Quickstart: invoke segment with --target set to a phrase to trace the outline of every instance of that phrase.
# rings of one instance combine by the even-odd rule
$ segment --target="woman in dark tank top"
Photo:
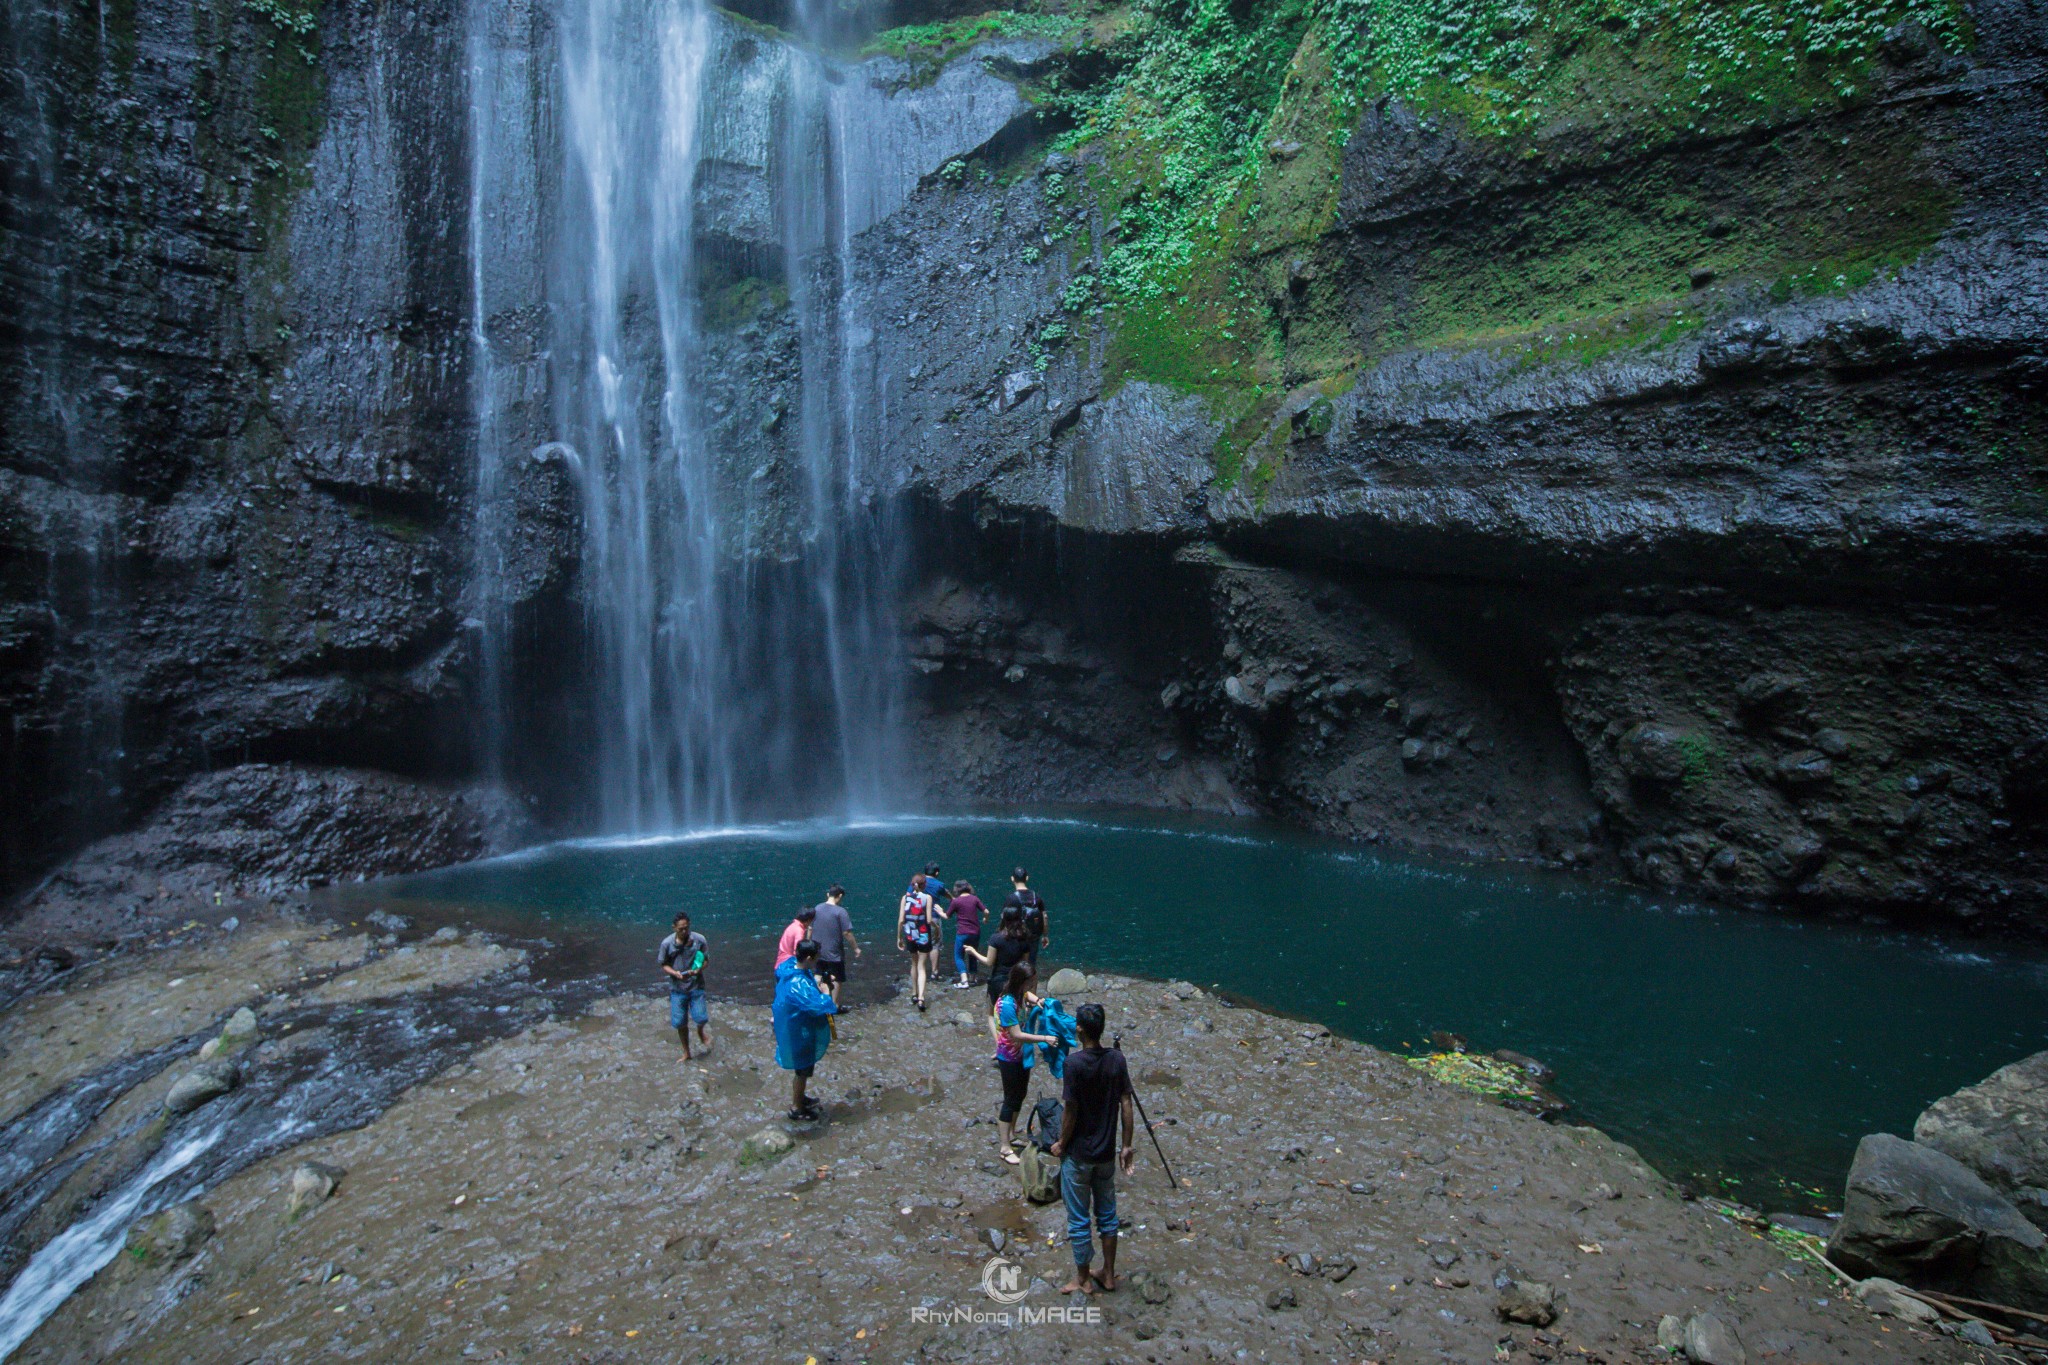
[[[1031,944],[1025,934],[1023,912],[1015,907],[1006,907],[1003,911],[997,934],[989,942],[986,951],[970,946],[964,950],[989,971],[987,990],[991,1013],[1008,978],[1011,967],[1027,958]]]

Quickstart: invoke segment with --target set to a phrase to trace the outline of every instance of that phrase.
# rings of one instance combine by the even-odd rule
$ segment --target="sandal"
[[[1021,1164],[1020,1159],[1015,1152],[1007,1149],[1003,1149],[999,1153],[1001,1160],[1007,1164],[1014,1166]]]

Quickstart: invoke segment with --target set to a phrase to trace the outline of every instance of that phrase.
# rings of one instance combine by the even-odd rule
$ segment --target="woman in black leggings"
[[[993,1021],[997,1033],[995,1059],[1002,1078],[1003,1094],[998,1123],[998,1146],[1001,1159],[1014,1166],[1019,1160],[1013,1149],[1015,1120],[1027,1097],[1033,1044],[1057,1044],[1056,1038],[1026,1032],[1023,1026],[1029,1007],[1039,1000],[1032,990],[1037,980],[1029,965],[1020,962],[1010,968],[1003,993],[999,996]]]

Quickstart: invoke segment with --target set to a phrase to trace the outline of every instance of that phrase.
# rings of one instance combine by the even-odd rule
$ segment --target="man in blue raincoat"
[[[791,1121],[808,1121],[820,1117],[823,1110],[806,1096],[807,1084],[817,1063],[830,1045],[830,1019],[839,1008],[814,978],[820,950],[817,942],[807,937],[798,943],[796,954],[777,967],[772,1015],[778,1065],[792,1072],[792,1108],[788,1116]]]

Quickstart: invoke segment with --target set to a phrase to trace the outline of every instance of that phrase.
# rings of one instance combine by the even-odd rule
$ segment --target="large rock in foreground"
[[[2048,1237],[1966,1166],[1940,1151],[1887,1134],[1873,1134],[1861,1140],[1848,1180],[1843,1217],[1828,1244],[1829,1257],[1844,1271],[1862,1277],[1876,1275],[1911,1284],[1962,1291],[1990,1300],[2032,1308],[2048,1307]]]
[[[1915,1141],[1955,1158],[2002,1194],[2036,1225],[2048,1229],[2048,1050],[2000,1069],[1987,1079],[1936,1102],[1915,1122]]]

